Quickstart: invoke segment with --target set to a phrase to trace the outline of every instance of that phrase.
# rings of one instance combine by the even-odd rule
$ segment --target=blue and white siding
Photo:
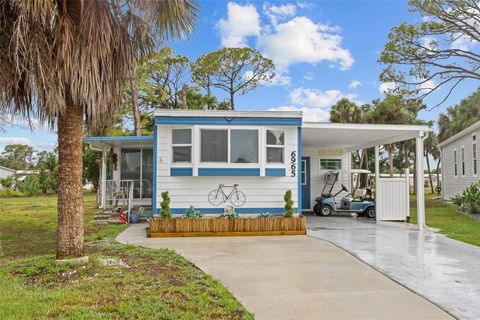
[[[242,207],[236,208],[236,212],[249,214],[262,213],[284,213],[284,203],[283,196],[287,189],[293,192],[294,207],[298,209],[298,202],[299,198],[298,189],[299,144],[299,135],[301,123],[300,115],[292,118],[252,117],[237,117],[233,120],[225,117],[156,117],[156,136],[155,140],[156,156],[156,211],[159,212],[159,204],[161,200],[161,192],[168,191],[171,199],[170,208],[174,214],[182,214],[191,204],[205,213],[220,213],[229,202],[216,207],[211,205],[208,200],[208,194],[220,184],[228,185],[239,184],[238,189],[246,193],[246,202]],[[237,164],[229,163],[200,163],[200,129],[205,128],[237,128],[246,129],[259,129],[259,163]],[[172,162],[172,132],[173,128],[192,128],[192,164],[177,164]],[[285,134],[285,164],[266,164],[266,133],[267,129],[283,130]],[[295,155],[293,164],[291,155]]]

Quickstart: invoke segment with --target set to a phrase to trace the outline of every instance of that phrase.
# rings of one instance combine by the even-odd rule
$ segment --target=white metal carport
[[[424,171],[423,159],[424,141],[432,129],[427,126],[415,125],[396,125],[362,124],[324,123],[312,122],[303,122],[302,127],[302,147],[317,147],[323,149],[341,149],[347,152],[374,147],[375,149],[375,173],[377,197],[388,190],[382,190],[382,183],[380,175],[379,154],[379,146],[387,144],[399,142],[415,138],[416,144],[416,164],[417,177],[424,177]],[[423,230],[425,223],[424,181],[421,178],[416,180],[417,186],[417,206],[418,226],[419,230]],[[386,194],[387,198],[393,196]],[[382,209],[377,207],[377,211]],[[407,204],[408,199],[404,200]]]

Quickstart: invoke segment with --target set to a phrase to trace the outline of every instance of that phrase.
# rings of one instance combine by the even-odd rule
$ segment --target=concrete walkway
[[[307,236],[253,237],[165,238],[149,239],[145,237],[144,225],[133,225],[117,237],[117,241],[155,249],[162,248],[173,249],[188,259],[205,272],[222,281],[250,312],[255,313],[257,319],[442,319],[452,319],[449,315],[431,303],[373,269],[343,250],[328,242]]]
[[[411,225],[402,223],[388,222],[379,223],[363,218],[339,217],[321,217],[307,216],[310,236],[328,240],[350,252],[378,270],[439,305],[450,313],[461,319],[480,319],[480,248],[454,240],[428,230],[421,232]]]

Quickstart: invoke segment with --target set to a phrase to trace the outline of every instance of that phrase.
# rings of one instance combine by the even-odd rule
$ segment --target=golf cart
[[[375,218],[375,202],[372,196],[372,192],[369,186],[369,182],[371,174],[369,170],[351,170],[347,173],[360,175],[365,173],[367,176],[367,187],[356,189],[353,193],[349,193],[348,189],[341,183],[341,190],[334,194],[332,192],[338,179],[340,172],[329,171],[325,175],[325,184],[321,195],[315,199],[316,203],[313,209],[315,215],[329,216],[334,212],[341,212],[354,213],[371,218]],[[335,199],[342,191],[347,193],[338,203]],[[361,177],[357,177],[358,180]]]

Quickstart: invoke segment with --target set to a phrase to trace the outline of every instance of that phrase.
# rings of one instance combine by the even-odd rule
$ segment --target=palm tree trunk
[[[132,74],[130,78],[131,91],[132,105],[132,109],[134,124],[134,131],[136,136],[140,136],[142,135],[141,130],[141,120],[139,108],[138,103],[138,93],[136,79],[136,65],[135,63],[132,70]]]
[[[84,217],[83,204],[83,185],[82,181],[83,175],[82,146],[83,124],[83,108],[80,106],[74,106],[70,102],[71,107],[63,115],[59,116],[58,121],[59,182],[58,197],[58,216],[57,239],[57,259],[68,257],[77,257],[83,255],[84,233],[84,228],[83,221]]]
[[[434,194],[434,189],[432,177],[430,165],[428,154],[427,152],[426,155],[426,160],[428,173],[429,177],[429,181],[431,189],[432,194]]]
[[[440,180],[440,173],[439,173],[441,161],[441,157],[438,158],[436,173],[437,181],[437,190],[440,190],[439,186],[440,187],[441,187]],[[443,176],[443,171],[442,174]],[[440,193],[439,191],[438,193]]]

